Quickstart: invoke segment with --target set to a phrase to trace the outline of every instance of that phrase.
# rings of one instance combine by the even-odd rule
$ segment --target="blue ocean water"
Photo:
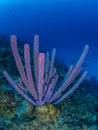
[[[88,70],[88,77],[92,76],[96,76],[98,79],[98,0],[0,0],[0,33],[2,34],[6,34],[9,36],[12,34],[14,34],[22,40],[31,44],[33,43],[33,38],[34,34],[38,34],[40,38],[40,47],[44,50],[46,50],[51,51],[54,46],[57,50],[57,57],[69,64],[72,62],[76,62],[78,59],[82,51],[85,44],[88,44],[90,47],[89,53],[85,61],[84,68]]]

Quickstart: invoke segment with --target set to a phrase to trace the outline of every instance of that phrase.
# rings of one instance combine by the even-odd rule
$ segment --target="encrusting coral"
[[[38,120],[43,123],[55,120],[55,119],[60,117],[61,116],[60,112],[54,105],[50,104],[46,104],[42,106],[40,106],[35,108],[35,115]]]

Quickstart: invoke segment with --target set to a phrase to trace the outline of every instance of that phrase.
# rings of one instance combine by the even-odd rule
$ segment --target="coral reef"
[[[1,74],[1,73],[6,67],[7,64],[7,71],[11,73],[12,76],[15,80],[18,75],[18,73],[15,66],[15,63],[12,56],[10,46],[7,46],[7,48],[3,45],[1,46],[0,47],[0,70],[1,68],[0,75],[0,130],[51,130],[97,130],[98,128],[98,94],[96,94],[97,80],[98,79],[89,81],[85,80],[75,92],[73,95],[71,95],[55,107],[54,105],[50,104],[46,104],[42,106],[38,107],[36,107],[27,101],[20,95],[9,85],[8,85],[6,81]],[[59,75],[59,79],[57,84],[58,84],[62,81],[66,74],[68,70],[68,69],[57,60],[55,63],[56,68]],[[23,60],[23,51],[19,45],[19,52],[21,53],[21,57]],[[11,65],[8,65],[10,60],[9,60],[11,56]],[[3,38],[2,42],[4,40],[4,36]],[[1,61],[4,59],[3,63]],[[7,52],[4,51],[7,49]],[[5,48],[4,50],[2,49]],[[41,117],[42,114],[42,119]]]

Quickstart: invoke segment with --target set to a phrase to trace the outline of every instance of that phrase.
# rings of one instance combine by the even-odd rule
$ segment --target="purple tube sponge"
[[[59,86],[56,86],[59,76],[57,73],[57,68],[54,67],[55,57],[56,53],[56,49],[54,48],[52,52],[51,59],[48,52],[44,53],[40,53],[39,50],[39,39],[38,35],[35,35],[34,38],[33,57],[34,69],[34,73],[33,74],[31,68],[31,64],[30,51],[29,44],[25,44],[24,47],[24,57],[25,65],[23,65],[20,55],[18,51],[17,44],[17,40],[15,35],[12,35],[11,38],[11,45],[12,51],[20,77],[18,77],[18,83],[16,84],[15,82],[6,71],[6,70],[3,71],[3,75],[15,90],[31,103],[36,106],[40,106],[48,102],[51,103],[57,104],[63,100],[72,93],[73,93],[76,88],[80,85],[85,78],[87,74],[87,71],[84,72],[81,76],[76,82],[71,89],[64,93],[66,89],[70,86],[79,74],[81,70],[82,65],[87,54],[89,49],[89,45],[85,45],[85,47],[80,58],[75,66],[71,65],[64,79],[60,84]]]

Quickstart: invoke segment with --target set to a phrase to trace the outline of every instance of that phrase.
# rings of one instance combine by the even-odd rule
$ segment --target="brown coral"
[[[60,112],[56,107],[51,104],[46,104],[42,106],[40,106],[35,108],[35,115],[37,119],[41,122],[43,122],[43,123],[52,121],[59,117],[60,117]]]

